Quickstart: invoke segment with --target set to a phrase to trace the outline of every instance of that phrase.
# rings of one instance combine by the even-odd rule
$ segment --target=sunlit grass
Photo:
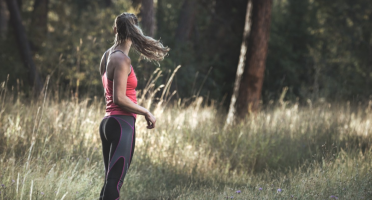
[[[130,168],[121,191],[122,199],[227,199],[288,199],[292,198],[299,199],[345,199],[370,199],[372,195],[371,123],[372,117],[371,104],[354,109],[347,104],[333,105],[325,103],[310,107],[295,104],[285,106],[272,106],[223,131],[225,114],[213,105],[203,105],[203,98],[197,98],[187,106],[181,101],[170,103],[166,102],[172,94],[166,94],[162,103],[156,102],[153,110],[158,119],[156,129],[147,131],[144,119],[139,115],[136,125],[136,144],[133,162]],[[52,91],[38,100],[29,101],[24,98],[19,98],[3,87],[0,96],[0,166],[1,170],[0,179],[0,199],[97,199],[103,182],[104,171],[98,127],[104,115],[104,103],[97,98],[91,99],[79,99],[55,100]],[[155,104],[152,98],[140,99],[143,105]],[[154,85],[148,84],[149,90],[156,91]]]

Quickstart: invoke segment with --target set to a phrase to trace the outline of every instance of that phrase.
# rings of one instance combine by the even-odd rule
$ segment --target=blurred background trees
[[[102,0],[98,1],[78,0],[17,0],[18,5],[31,50],[34,63],[42,81],[51,74],[50,85],[56,93],[64,91],[75,93],[78,87],[81,95],[102,96],[102,88],[98,70],[98,66],[103,52],[112,45],[113,40],[112,27],[115,16],[123,12],[132,12],[138,15],[141,26],[146,34],[153,36],[171,48],[170,55],[159,65],[138,60],[139,56],[131,52],[132,63],[136,70],[139,81],[138,89],[143,88],[153,71],[159,66],[164,72],[163,82],[177,65],[182,65],[172,85],[172,90],[177,90],[177,97],[188,98],[198,95],[217,100],[227,107],[232,94],[242,41],[248,0],[184,0],[180,1],[164,0]],[[321,98],[329,101],[350,100],[360,101],[370,98],[372,82],[372,2],[363,0],[341,0],[336,2],[315,0],[272,0],[271,21],[266,61],[261,95],[263,103],[280,98],[283,88],[288,88],[286,99],[304,101],[308,99],[315,100]],[[28,84],[29,69],[24,66],[9,11],[4,0],[0,0],[0,81],[5,81],[9,73],[9,87],[19,84],[25,91],[29,91]]]

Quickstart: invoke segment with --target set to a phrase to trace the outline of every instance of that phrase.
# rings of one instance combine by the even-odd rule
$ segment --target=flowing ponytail
[[[115,44],[118,45],[124,43],[126,39],[131,39],[133,48],[140,53],[142,57],[148,60],[157,62],[163,60],[166,55],[168,54],[169,48],[164,46],[160,41],[144,35],[142,31],[138,25],[138,21],[137,17],[133,14],[127,13],[123,13],[117,16],[115,20],[115,24],[117,29],[117,34],[115,38]]]

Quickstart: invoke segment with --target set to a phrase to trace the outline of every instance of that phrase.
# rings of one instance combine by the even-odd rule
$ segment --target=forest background
[[[372,199],[372,101],[371,97],[372,63],[372,2],[368,0],[342,0],[334,1],[312,0],[119,0],[0,0],[0,169],[0,199],[97,199],[105,179],[100,137],[98,133],[99,125],[105,112],[104,95],[98,68],[102,54],[113,45],[114,35],[112,29],[115,17],[123,12],[136,13],[145,33],[159,39],[172,50],[160,64],[140,60],[137,53],[129,52],[138,80],[138,103],[150,110],[157,118],[156,128],[149,130],[143,117],[138,117],[136,121],[135,154],[120,193],[123,199],[360,199]],[[251,103],[258,103],[258,109],[254,110]],[[239,119],[234,121],[235,110]]]
[[[372,25],[371,21],[372,5],[371,1],[361,0],[354,1],[348,0],[334,1],[308,0],[304,1],[288,0],[274,0],[272,6],[270,36],[262,94],[263,103],[279,99],[284,87],[288,89],[285,100],[305,102],[309,99],[320,99],[330,101],[361,101],[371,98],[372,60]],[[198,94],[223,103],[226,109],[232,93],[243,35],[248,0],[181,1],[159,0],[153,3],[154,30],[144,31],[160,40],[171,49],[168,57],[159,65],[138,59],[138,55],[131,52],[132,64],[135,68],[139,81],[138,90],[143,89],[155,68],[160,68],[165,75],[158,80],[158,84],[164,83],[172,72],[178,65],[182,66],[176,74],[171,90],[177,90],[176,97],[189,98]],[[110,1],[67,0],[63,1],[51,0],[17,0],[24,25],[31,45],[32,56],[43,83],[48,75],[51,75],[50,83],[58,91],[76,92],[79,86],[79,95],[102,96],[102,89],[98,68],[102,53],[113,44],[112,28],[115,17],[122,12],[132,12],[138,15],[141,23],[144,16],[141,4],[135,1],[116,0]],[[9,74],[8,87],[20,85],[28,92],[28,69],[24,67],[6,5],[5,0],[0,0],[0,80],[4,82]],[[40,4],[46,5],[44,11],[40,12]]]

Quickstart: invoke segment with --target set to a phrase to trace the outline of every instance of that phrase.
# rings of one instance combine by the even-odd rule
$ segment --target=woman
[[[116,17],[114,27],[115,37],[115,41],[113,46],[105,52],[101,60],[100,71],[105,92],[106,104],[106,114],[100,125],[100,131],[105,169],[105,182],[101,191],[100,199],[105,200],[114,200],[119,199],[120,189],[123,183],[124,178],[129,167],[132,159],[135,143],[135,123],[137,114],[144,115],[149,129],[155,128],[156,118],[146,109],[137,105],[136,94],[137,79],[131,64],[131,60],[128,56],[129,51],[132,46],[137,51],[146,59],[154,61],[159,61],[163,60],[170,48],[165,47],[159,42],[150,37],[144,36],[138,25],[138,20],[134,14],[124,13]]]

